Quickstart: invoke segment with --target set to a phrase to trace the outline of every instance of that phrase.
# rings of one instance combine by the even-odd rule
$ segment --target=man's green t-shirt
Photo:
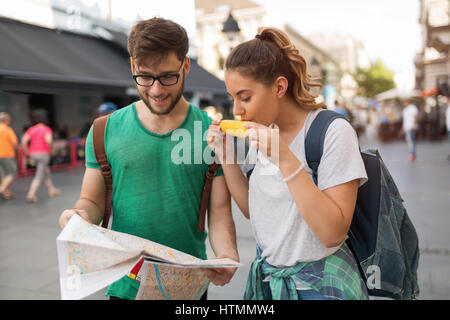
[[[212,161],[214,154],[206,142],[206,133],[211,121],[205,112],[190,104],[185,121],[175,130],[163,135],[151,132],[145,128],[138,118],[135,103],[113,113],[108,120],[105,133],[105,147],[109,163],[112,167],[113,195],[112,230],[130,234],[150,240],[206,260],[206,232],[198,233],[198,215],[207,168]],[[110,286],[106,295],[134,300],[140,283],[126,276]],[[96,161],[92,143],[92,127],[86,141],[86,166],[90,168],[100,168]],[[217,175],[224,174],[220,166]]]

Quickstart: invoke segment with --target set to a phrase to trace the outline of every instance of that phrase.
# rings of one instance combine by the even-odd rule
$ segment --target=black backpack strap
[[[324,110],[319,112],[308,130],[305,140],[305,154],[308,165],[312,170],[314,183],[317,185],[318,181],[317,173],[323,151],[325,136],[328,128],[332,121],[338,118],[346,119],[343,115],[331,110]]]

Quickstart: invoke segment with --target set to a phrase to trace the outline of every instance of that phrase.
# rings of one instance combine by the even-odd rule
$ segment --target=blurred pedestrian
[[[418,108],[407,99],[403,103],[404,107],[403,112],[403,127],[402,129],[405,135],[409,150],[408,159],[410,161],[414,161],[416,158],[416,147],[415,138],[416,132],[418,128]]]
[[[191,104],[183,96],[186,77],[190,69],[190,59],[187,55],[189,47],[189,40],[185,28],[174,22],[160,17],[138,22],[131,30],[128,40],[131,71],[140,99],[110,115],[104,136],[106,155],[110,164],[114,191],[112,196],[113,218],[111,229],[148,239],[206,260],[206,232],[198,229],[201,199],[210,163],[203,157],[203,151],[212,153],[203,138],[211,121],[206,112]],[[210,205],[208,212],[208,233],[212,249],[217,258],[226,257],[238,261],[234,224],[231,212],[231,198],[220,167],[216,176],[212,178]],[[93,149],[93,133],[91,128],[86,143],[86,169],[83,180],[80,198],[73,207],[62,212],[59,221],[62,229],[75,213],[88,221],[97,224],[103,220],[105,204],[105,182]],[[124,276],[110,286],[106,294],[111,299],[135,299],[140,284],[130,277]],[[209,280],[216,285],[227,284],[236,271],[235,267],[203,270]],[[180,133],[186,133],[189,141],[181,151],[190,158],[185,161],[173,160],[180,152]],[[196,148],[199,152],[200,160],[194,155]],[[183,143],[188,139],[181,136]]]
[[[226,87],[234,102],[234,114],[251,123],[243,124],[248,129],[244,135],[251,145],[248,158],[253,165],[249,181],[242,171],[236,160],[232,163],[223,162],[232,154],[226,155],[223,132],[219,129],[218,122],[214,122],[208,131],[207,141],[222,164],[224,174],[232,195],[245,217],[250,220],[257,243],[257,253],[250,270],[244,299],[252,300],[259,299],[325,300],[330,299],[368,299],[367,290],[352,253],[345,242],[352,218],[358,188],[368,179],[359,149],[357,134],[346,119],[335,119],[327,129],[318,175],[318,186],[313,182],[312,171],[307,164],[304,145],[306,134],[312,122],[326,106],[322,103],[317,103],[309,88],[320,85],[310,80],[306,62],[284,32],[275,28],[263,28],[256,37],[235,47],[227,58],[225,79]],[[273,154],[273,145],[278,152]],[[327,265],[336,266],[330,269]]]
[[[379,120],[378,115],[376,109],[376,107],[369,107],[369,109],[367,117],[367,121],[366,134],[369,144],[373,144],[376,140],[378,133]]]
[[[386,142],[391,140],[392,139],[391,132],[391,123],[390,119],[388,115],[388,106],[383,104],[381,107],[379,118],[378,123],[379,121],[378,130],[378,137],[379,137],[381,141]]]
[[[111,102],[103,102],[93,113],[95,118],[109,114],[117,110],[117,106],[115,103]],[[85,123],[79,134],[80,139],[81,139],[85,140],[89,132],[91,126],[94,119],[89,120],[91,121]]]
[[[48,192],[49,197],[54,197],[59,195],[61,191],[54,186],[51,177],[50,162],[52,153],[53,135],[52,129],[46,125],[47,120],[46,113],[42,110],[36,110],[33,115],[35,116],[36,124],[28,129],[22,138],[21,142],[25,155],[35,161],[36,165],[36,171],[28,192],[26,198],[28,202],[37,202],[38,200],[36,193],[42,183],[45,182]]]
[[[0,112],[0,176],[1,180],[0,189],[0,196],[7,200],[11,199],[13,196],[9,188],[13,182],[17,172],[16,152],[18,145],[18,140],[13,130],[9,125],[11,120],[10,115],[4,112]]]
[[[343,115],[347,120],[350,120],[349,112],[348,112],[347,108],[346,108],[344,103],[342,104],[338,101],[340,100],[335,100],[335,107],[334,111],[338,113]]]
[[[87,137],[92,123],[95,118],[106,115],[112,113],[117,110],[117,105],[112,102],[103,102],[93,113],[93,119],[86,122],[81,129],[78,135],[77,146],[77,154],[80,159],[85,159],[85,146]]]
[[[117,110],[117,106],[115,103],[111,102],[104,102],[97,108],[96,113],[99,116],[101,116],[109,114],[114,112]]]
[[[450,144],[450,97],[447,97],[446,100],[446,122],[447,134],[449,142]],[[447,158],[450,162],[450,153]]]

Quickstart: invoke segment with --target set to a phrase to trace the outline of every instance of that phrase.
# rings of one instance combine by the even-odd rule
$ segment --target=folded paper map
[[[230,259],[217,259],[203,260],[188,254],[148,240],[127,234],[110,230],[89,223],[77,215],[73,215],[56,240],[59,266],[61,295],[61,299],[81,299],[96,292],[127,275],[141,283],[137,294],[136,299],[199,299],[206,290],[209,282],[199,268],[221,268],[238,267],[242,265]],[[136,266],[139,266],[139,276],[136,270]]]

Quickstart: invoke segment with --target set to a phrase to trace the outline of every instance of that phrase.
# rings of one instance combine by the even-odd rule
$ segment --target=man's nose
[[[150,92],[151,95],[156,97],[165,93],[166,88],[157,80],[155,80],[155,81],[151,87],[149,88]]]

